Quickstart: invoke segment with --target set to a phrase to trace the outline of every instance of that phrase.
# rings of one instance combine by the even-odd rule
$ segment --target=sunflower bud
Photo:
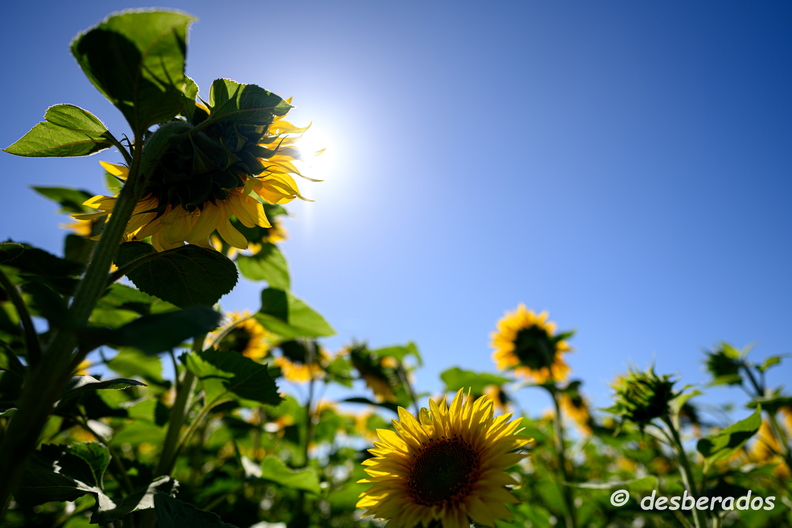
[[[680,393],[674,393],[672,389],[674,384],[669,375],[657,376],[654,372],[653,367],[644,372],[630,370],[626,376],[617,378],[613,386],[615,393],[615,405],[607,410],[637,424],[641,429],[655,419],[669,416],[669,403]]]

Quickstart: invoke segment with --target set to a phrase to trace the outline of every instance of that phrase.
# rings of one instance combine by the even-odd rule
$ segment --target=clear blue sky
[[[548,310],[561,329],[577,329],[569,362],[598,406],[608,405],[608,382],[631,363],[644,367],[655,359],[658,372],[679,374],[686,383],[704,382],[702,349],[724,339],[740,347],[756,341],[756,357],[792,352],[789,340],[792,255],[792,4],[785,2],[389,2],[344,2],[172,1],[168,5],[199,17],[191,32],[187,71],[204,90],[218,76],[255,84],[295,99],[294,122],[313,121],[330,146],[323,183],[304,189],[317,203],[294,205],[285,251],[292,268],[294,292],[327,317],[340,336],[326,341],[333,349],[355,337],[382,346],[416,340],[427,361],[417,378],[420,389],[439,392],[438,372],[455,365],[472,370],[492,370],[489,336],[499,318],[522,301],[530,308]],[[70,102],[94,112],[118,136],[127,129],[119,113],[87,82],[67,49],[72,38],[113,11],[149,3],[72,1],[15,3],[0,20],[3,61],[0,144],[8,146],[41,119],[48,105]],[[54,206],[28,189],[29,185],[67,185],[102,192],[102,172],[97,160],[120,161],[108,150],[90,158],[63,160],[23,159],[0,153],[4,205],[0,210],[1,235],[61,252]],[[258,308],[258,287],[243,284],[223,302],[229,308]],[[521,399],[531,412],[541,411],[547,400],[527,390]],[[740,400],[738,391],[717,390],[707,401]],[[791,378],[791,361],[770,376],[775,384]]]

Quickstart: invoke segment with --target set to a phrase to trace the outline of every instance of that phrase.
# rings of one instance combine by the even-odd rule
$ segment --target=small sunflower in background
[[[365,345],[352,345],[347,350],[352,364],[369,389],[373,392],[376,400],[380,403],[386,402],[395,403],[397,399],[394,388],[398,386],[396,368],[398,364],[394,358],[388,357],[380,357],[370,352]]]
[[[275,336],[265,329],[247,310],[243,312],[233,312],[228,314],[229,322],[222,328],[208,336],[214,341],[214,347],[219,350],[234,351],[255,361],[260,361],[267,357],[271,348],[276,341]]]
[[[524,304],[520,304],[514,312],[508,312],[497,322],[497,331],[491,334],[491,344],[495,350],[492,356],[498,369],[512,371],[518,376],[534,379],[539,384],[555,381],[564,381],[570,370],[562,356],[572,350],[566,341],[573,333],[555,334],[556,324],[548,321],[547,311],[537,314],[532,310],[527,310]]]
[[[580,381],[574,381],[561,393],[560,402],[560,406],[564,414],[570,417],[580,432],[587,436],[593,434],[593,421],[590,412],[590,406],[588,400],[579,390]]]
[[[231,218],[235,217],[244,227],[272,227],[261,203],[283,204],[301,196],[293,175],[303,176],[294,163],[302,157],[296,143],[307,127],[298,128],[282,118],[292,106],[281,100],[282,105],[276,105],[268,115],[251,121],[217,121],[171,146],[161,159],[153,172],[126,228],[125,241],[151,239],[152,245],[159,251],[173,249],[188,243],[211,248],[210,236],[216,231],[225,243],[239,249],[246,249],[249,245],[244,235],[232,225]],[[94,213],[74,215],[79,220],[90,220],[111,214],[117,197],[99,195],[87,200],[84,205],[99,210]],[[189,122],[196,127],[209,119],[212,109],[197,102]],[[102,162],[105,169],[120,180],[126,181],[129,167]]]
[[[314,341],[300,339],[283,342],[278,345],[281,354],[274,359],[274,364],[280,368],[285,379],[295,383],[305,383],[313,379],[319,379],[324,377],[326,373],[326,368],[330,361],[330,356],[327,351]]]
[[[375,448],[369,450],[373,457],[363,462],[370,477],[359,482],[373,484],[360,497],[357,507],[365,510],[364,516],[371,515],[378,519],[389,520],[388,526],[399,528],[425,527],[433,522],[445,528],[469,528],[471,521],[491,528],[495,521],[513,516],[506,504],[516,504],[520,501],[504,486],[518,484],[506,471],[528,455],[519,451],[533,440],[519,434],[520,418],[510,422],[511,413],[494,418],[492,401],[486,395],[475,400],[460,389],[449,406],[445,399],[429,401],[430,409],[421,408],[420,421],[402,407],[398,409],[399,420],[392,420],[396,432],[378,428],[379,442],[374,442]]]
[[[764,419],[759,429],[756,434],[756,438],[747,450],[749,460],[750,460],[762,465],[775,465],[773,473],[778,479],[785,480],[792,478],[792,469],[787,464],[783,456],[783,449],[768,420]],[[792,431],[785,431],[789,435]]]

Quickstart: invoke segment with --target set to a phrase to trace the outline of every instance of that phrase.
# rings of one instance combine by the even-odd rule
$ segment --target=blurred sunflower
[[[396,402],[397,398],[393,388],[398,385],[395,369],[395,358],[385,357],[381,358],[370,352],[365,345],[352,345],[346,351],[349,355],[352,364],[366,384],[373,392],[378,402]]]
[[[591,435],[593,431],[589,404],[586,398],[578,391],[576,390],[562,393],[560,400],[561,410],[571,418],[581,433],[585,435]]]
[[[274,364],[280,368],[285,379],[295,383],[305,383],[313,379],[323,378],[326,373],[325,368],[330,361],[330,357],[326,350],[321,347],[314,341],[294,340],[281,343],[277,346],[282,353],[274,359]]]
[[[247,310],[243,312],[233,312],[228,314],[229,322],[225,326],[208,336],[214,343],[214,349],[233,351],[256,361],[260,361],[269,355],[269,351],[275,342],[275,336],[265,329]]]
[[[172,146],[163,156],[150,178],[125,230],[125,241],[140,240],[150,237],[153,246],[159,251],[173,249],[187,243],[211,248],[210,236],[215,230],[228,245],[241,249],[248,248],[246,237],[230,223],[233,215],[245,227],[272,228],[261,202],[281,205],[301,196],[293,175],[302,175],[294,162],[302,157],[295,143],[307,128],[299,128],[284,120],[282,115],[270,114],[270,118],[251,122],[217,121]],[[91,220],[111,213],[117,197],[97,195],[83,204],[99,211],[95,213],[79,214],[73,216],[81,220]],[[197,103],[190,123],[197,126],[209,118],[212,110],[201,103]],[[124,181],[130,170],[125,166],[100,162],[108,172]]]
[[[402,407],[398,408],[399,420],[392,420],[396,431],[377,429],[379,440],[370,451],[373,457],[363,462],[370,477],[359,482],[373,484],[360,497],[357,507],[365,510],[364,514],[390,521],[388,525],[397,528],[425,527],[434,522],[445,528],[469,528],[471,520],[481,525],[493,527],[495,520],[512,517],[507,505],[520,502],[504,487],[517,482],[505,471],[528,455],[518,452],[533,440],[517,433],[522,418],[509,422],[511,413],[494,418],[492,401],[486,395],[475,400],[459,390],[449,407],[444,398],[439,403],[430,399],[430,410],[420,409],[420,421]]]
[[[556,324],[547,321],[548,316],[547,311],[537,314],[532,310],[528,311],[522,302],[514,312],[508,312],[497,324],[497,331],[491,334],[492,344],[494,349],[493,358],[498,369],[514,371],[516,375],[533,379],[538,383],[565,380],[570,370],[563,358],[563,354],[571,350],[565,339],[571,335],[570,333],[555,335]]]
[[[783,480],[789,479],[792,475],[791,469],[785,461],[782,455],[783,449],[769,422],[765,419],[762,423],[756,435],[756,439],[751,445],[748,450],[748,459],[762,465],[774,465],[775,467],[773,472],[776,477]]]

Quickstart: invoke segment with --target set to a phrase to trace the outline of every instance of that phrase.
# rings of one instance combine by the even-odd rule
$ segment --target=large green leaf
[[[196,306],[177,311],[143,316],[115,330],[108,331],[105,335],[107,342],[117,345],[137,348],[147,354],[155,354],[173,349],[189,338],[215,330],[223,315],[206,306]]]
[[[334,335],[335,331],[320,314],[315,311],[302,301],[298,299],[288,292],[273,288],[268,288],[262,291],[262,307],[255,315],[256,320],[270,331],[286,338],[307,337],[318,337]]]
[[[705,472],[715,462],[727,458],[743,446],[759,429],[762,423],[761,412],[761,408],[757,407],[755,411],[748,417],[735,423],[713,435],[698,441],[697,445],[697,449],[705,458]]]
[[[485,387],[491,385],[500,386],[511,381],[507,378],[484,372],[480,373],[464,370],[454,367],[445,371],[440,374],[441,379],[445,382],[445,391],[455,391],[470,388],[473,394],[483,394]]]
[[[270,375],[267,367],[235,352],[211,349],[186,355],[186,367],[201,380],[204,385],[208,402],[212,403],[220,401],[225,395],[230,393],[245,399],[267,404],[277,405],[282,399],[278,392],[276,383]]]
[[[261,250],[252,256],[240,255],[236,258],[236,262],[242,275],[252,280],[266,280],[270,287],[288,291],[290,287],[290,279],[288,265],[285,258],[276,245],[270,243],[262,244]]]
[[[82,204],[94,195],[86,191],[70,188],[33,186],[32,188],[41,195],[61,205],[60,213],[83,213],[91,211],[92,209]]]
[[[179,483],[167,475],[158,478],[152,482],[145,488],[141,489],[126,497],[117,505],[105,507],[100,503],[91,518],[91,523],[94,524],[106,525],[136,511],[153,508],[155,507],[155,503],[154,499],[155,495],[163,495],[167,496],[174,493]]]
[[[45,114],[46,121],[37,124],[24,136],[4,150],[11,154],[28,157],[63,157],[86,156],[110,147],[114,144],[114,139],[101,121],[89,112],[76,106],[68,104],[60,104],[48,108]]]
[[[82,264],[60,258],[45,251],[25,244],[10,242],[0,243],[0,264],[18,270],[22,277],[30,278],[34,277],[51,287],[60,294],[71,295],[76,287],[77,281],[76,277],[82,273],[83,268]]]
[[[148,355],[134,348],[122,348],[106,365],[114,371],[125,376],[138,376],[150,382],[158,384],[165,384],[162,374],[162,364],[159,357]]]
[[[276,457],[268,456],[261,462],[261,473],[257,476],[265,480],[271,481],[285,487],[307,491],[315,494],[319,494],[321,489],[317,475],[314,469],[310,468],[296,471],[287,467],[283,461]]]
[[[253,122],[265,125],[271,123],[274,115],[279,116],[285,115],[290,110],[291,106],[279,96],[255,85],[237,83],[229,79],[216,79],[211,86],[209,103],[211,111],[208,121],[213,122],[223,120]]]
[[[205,528],[237,528],[236,526],[223,522],[218,515],[212,512],[201,510],[191,505],[162,493],[159,493],[154,496],[154,504],[158,528],[180,528],[184,527]]]
[[[32,506],[51,501],[66,501],[73,500],[87,493],[95,494],[98,504],[113,508],[113,502],[103,493],[103,475],[109,463],[110,456],[106,448],[97,443],[83,443],[69,446],[46,444],[34,453],[23,474],[15,494],[15,499],[24,505]]]
[[[150,245],[143,242],[126,242],[119,247],[116,263],[119,267],[123,267],[135,261],[143,262],[127,272],[128,278],[142,291],[174,304],[182,308],[196,306],[210,306],[217,302],[221,297],[232,290],[238,279],[237,269],[233,262],[219,252],[192,245],[188,245],[159,253]]]
[[[136,136],[155,124],[170,120],[179,113],[187,81],[184,73],[186,52],[187,28],[194,18],[183,13],[159,11],[128,11],[111,16],[97,26],[78,36],[71,45],[72,53],[88,78],[125,116]]]

